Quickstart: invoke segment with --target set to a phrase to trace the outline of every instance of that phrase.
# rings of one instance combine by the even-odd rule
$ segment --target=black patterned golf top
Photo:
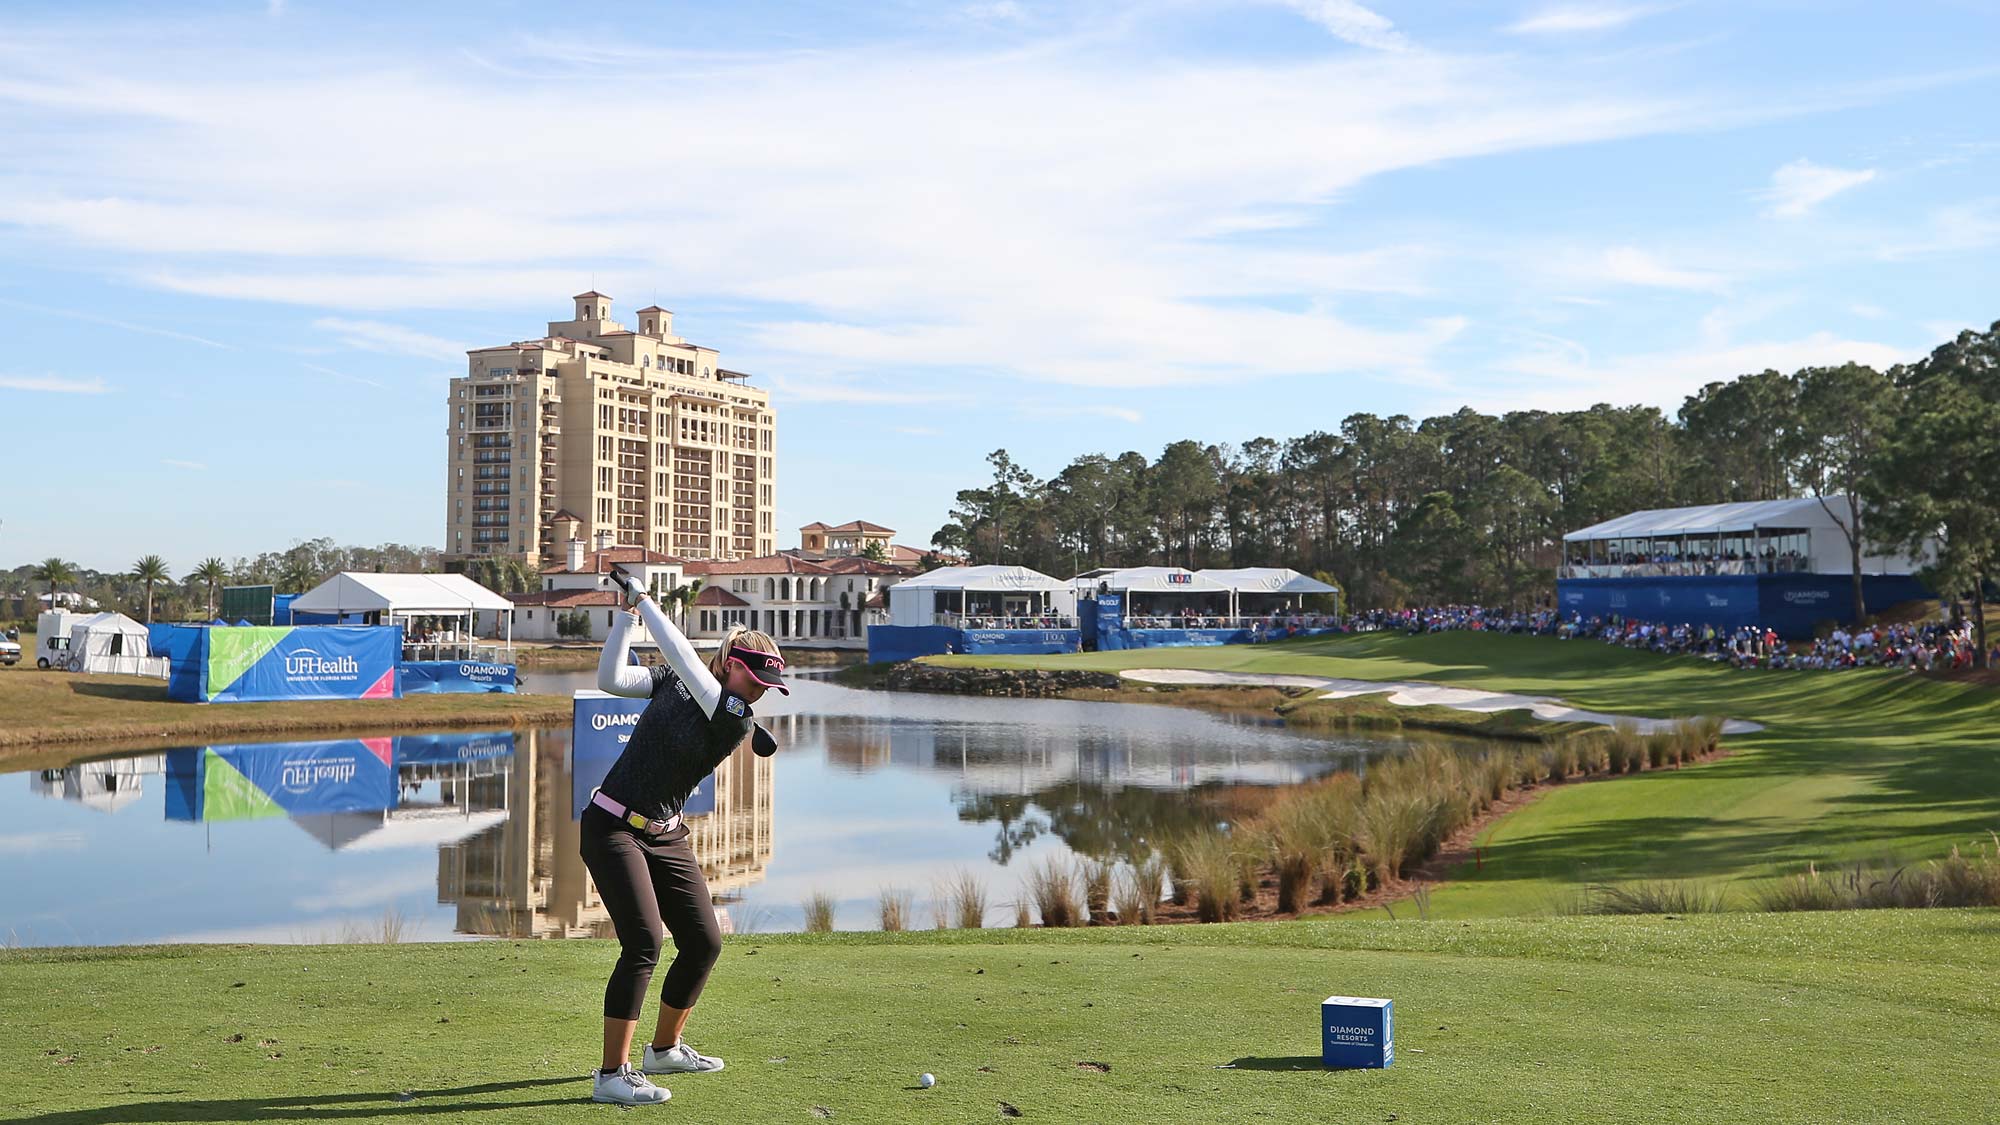
[[[598,688],[614,695],[651,699],[631,731],[626,747],[607,773],[599,788],[608,796],[651,820],[676,816],[701,780],[716,769],[753,730],[752,707],[738,695],[725,691],[686,639],[649,598],[638,606],[653,637],[659,642],[666,664],[650,668],[628,664],[630,615],[618,612],[599,663]]]

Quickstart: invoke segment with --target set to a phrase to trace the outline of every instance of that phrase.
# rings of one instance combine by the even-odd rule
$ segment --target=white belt
[[[639,831],[657,835],[671,831],[682,823],[678,814],[662,820],[646,818],[604,794],[601,790],[593,790],[591,803],[604,809]]]

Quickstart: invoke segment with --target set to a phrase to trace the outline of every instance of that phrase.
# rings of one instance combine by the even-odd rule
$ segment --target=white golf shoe
[[[726,1067],[722,1059],[702,1055],[683,1042],[662,1051],[656,1051],[650,1043],[644,1048],[642,1072],[649,1075],[656,1074],[697,1073],[721,1071]]]
[[[654,1084],[642,1073],[634,1070],[628,1062],[611,1074],[594,1073],[592,1101],[625,1105],[640,1105],[662,1103],[671,1097],[671,1091]]]

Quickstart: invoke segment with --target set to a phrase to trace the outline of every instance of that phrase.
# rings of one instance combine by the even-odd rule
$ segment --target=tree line
[[[1575,411],[1456,412],[1428,418],[1352,413],[1335,428],[1282,439],[1260,436],[1236,445],[1176,440],[1152,460],[1138,452],[1080,455],[1051,477],[1039,480],[1002,449],[990,453],[991,482],[957,492],[949,521],[933,536],[934,547],[978,562],[1018,564],[1061,576],[1100,566],[1282,566],[1335,576],[1356,607],[1478,602],[1523,608],[1551,602],[1563,533],[1638,509],[1808,496],[1858,495],[1863,515],[1840,526],[1853,558],[1872,550],[1913,550],[1935,534],[1942,549],[1924,577],[1945,596],[1970,598],[1982,654],[1986,649],[1983,600],[2000,558],[2000,322],[1983,332],[1966,331],[1917,362],[1879,371],[1858,363],[1749,374],[1703,386],[1671,418],[1657,407],[1598,405]],[[1865,616],[1858,573],[1852,589],[1858,616]]]

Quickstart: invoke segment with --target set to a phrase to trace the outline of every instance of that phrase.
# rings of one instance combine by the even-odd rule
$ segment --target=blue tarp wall
[[[395,775],[398,767],[415,764],[442,764],[510,757],[515,751],[514,733],[503,731],[209,746],[171,750],[165,755],[165,817],[175,821],[228,820],[285,813],[291,815],[384,810],[397,807],[400,794]]]
[[[868,629],[868,659],[872,662],[899,662],[922,656],[948,653],[1001,654],[1042,654],[1073,653],[1081,650],[1082,634],[1078,629],[968,630],[944,626],[914,626],[870,625]]]
[[[1811,637],[1819,625],[1830,620],[1851,625],[1851,577],[1847,575],[1775,574],[1751,575],[1626,578],[1564,579],[1557,582],[1561,611],[1590,617],[1614,615],[1641,621],[1712,626],[1724,631],[1746,626],[1766,627],[1789,639]],[[1936,596],[1913,576],[1864,576],[1864,594],[1871,612],[1902,602]]]
[[[1252,639],[1251,631],[1242,628],[1206,629],[1127,629],[1122,626],[1098,630],[1097,647],[1101,651],[1177,646],[1213,646],[1250,643]]]
[[[401,684],[403,695],[434,693],[515,693],[516,667],[510,664],[480,662],[432,661],[407,662],[400,663]]]
[[[572,820],[579,820],[591,796],[625,748],[640,715],[651,700],[620,697],[592,690],[577,692],[573,698],[573,718],[570,767],[572,780]],[[714,774],[704,777],[689,796],[681,811],[684,819],[714,813],[716,798]]]

